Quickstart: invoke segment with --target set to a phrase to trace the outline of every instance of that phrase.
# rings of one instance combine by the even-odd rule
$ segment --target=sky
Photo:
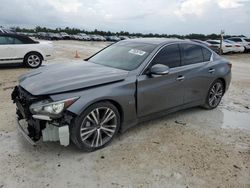
[[[145,33],[174,34],[181,34],[200,33],[205,34],[220,33],[221,29],[225,30],[226,34],[236,35],[243,34],[250,37],[250,0],[38,0],[0,0],[0,25],[7,27],[12,27],[17,26],[22,27],[33,28],[39,25],[40,26],[53,28],[60,27],[74,27],[82,29],[91,30],[95,29],[109,31],[124,31]]]

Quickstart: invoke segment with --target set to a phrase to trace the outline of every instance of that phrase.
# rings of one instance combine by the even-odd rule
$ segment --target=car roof
[[[36,42],[27,36],[19,34],[9,33],[0,33],[0,36],[4,36],[17,38],[18,39],[26,43],[28,42],[29,43],[34,43]]]
[[[23,38],[28,36],[26,36],[21,34],[9,33],[0,33],[1,36],[7,36],[20,38],[19,37]]]
[[[126,40],[128,41],[141,43],[145,43],[150,44],[157,45],[170,43],[183,41],[184,42],[185,40],[178,39],[166,38],[137,38],[133,39]]]

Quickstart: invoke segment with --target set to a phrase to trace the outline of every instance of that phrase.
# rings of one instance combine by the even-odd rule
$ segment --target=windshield
[[[112,45],[108,47],[91,58],[88,61],[106,66],[112,67],[116,68],[130,71],[136,69],[146,58],[153,50],[156,46],[151,44],[141,43],[132,42],[128,41],[123,41],[125,42],[120,42]]]

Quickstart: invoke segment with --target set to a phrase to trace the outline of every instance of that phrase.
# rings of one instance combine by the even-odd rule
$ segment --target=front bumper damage
[[[29,106],[33,103],[43,99],[44,97],[33,96],[19,86],[16,86],[12,93],[12,99],[15,104],[16,102],[17,112],[16,110],[17,118],[17,125],[18,129],[22,134],[27,141],[34,146],[36,145],[38,141],[42,138],[43,142],[50,141],[59,141],[62,146],[68,146],[70,142],[70,133],[69,126],[73,117],[73,115],[65,112],[61,117],[57,119],[53,119],[48,116],[40,115],[34,115],[30,113]],[[22,122],[25,120],[25,123]]]

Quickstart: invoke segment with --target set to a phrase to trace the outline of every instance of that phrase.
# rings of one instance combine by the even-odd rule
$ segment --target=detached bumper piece
[[[43,141],[60,141],[60,144],[64,146],[68,146],[70,142],[69,126],[68,126],[72,117],[67,115],[59,119],[54,120],[47,116],[39,115],[32,115],[29,110],[29,107],[32,103],[42,99],[33,96],[19,86],[20,87],[16,87],[12,93],[12,99],[15,104],[16,102],[17,112],[16,110],[17,118],[17,125],[18,129],[27,141],[35,147],[37,141],[42,137]],[[19,122],[24,119],[27,123],[26,128]]]
[[[25,130],[20,123],[20,120],[17,119],[17,127],[18,129],[24,137],[31,145],[36,146],[36,143],[29,137],[27,132]]]

